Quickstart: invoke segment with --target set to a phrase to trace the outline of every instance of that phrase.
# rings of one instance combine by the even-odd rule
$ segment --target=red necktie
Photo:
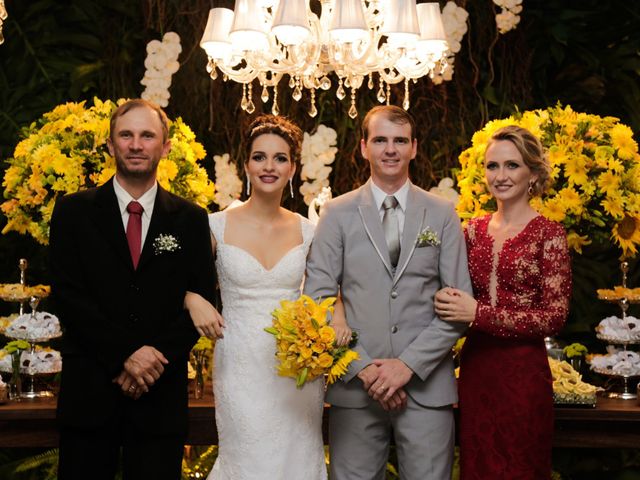
[[[141,248],[142,220],[141,215],[144,210],[140,203],[136,201],[131,201],[127,206],[127,211],[129,215],[127,226],[126,234],[131,256],[135,270],[137,268],[140,256]]]

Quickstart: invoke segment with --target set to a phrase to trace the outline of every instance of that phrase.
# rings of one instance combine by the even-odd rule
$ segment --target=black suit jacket
[[[187,415],[187,364],[189,351],[199,336],[183,306],[184,294],[189,289],[214,302],[215,272],[207,215],[203,209],[159,187],[148,231],[137,270],[133,266],[112,180],[102,186],[59,198],[52,214],[50,240],[50,260],[53,300],[63,328],[63,367],[57,419],[64,426],[97,426],[116,421],[130,421],[136,426],[151,433],[186,433]],[[112,381],[122,370],[124,361],[142,345],[150,345],[161,351],[170,362],[156,384],[138,400],[128,399]],[[181,247],[177,250],[156,252],[153,247],[154,240],[161,234],[172,235]]]

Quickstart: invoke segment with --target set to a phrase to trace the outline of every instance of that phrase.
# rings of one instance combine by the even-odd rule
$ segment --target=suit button
[[[129,316],[129,320],[133,323],[136,323],[138,321],[138,317],[134,314],[130,314]]]
[[[393,327],[392,325],[391,332],[393,334],[397,333],[398,329],[397,326],[394,325]]]
[[[394,299],[398,297],[398,292],[394,290],[394,291],[391,292],[391,298]]]

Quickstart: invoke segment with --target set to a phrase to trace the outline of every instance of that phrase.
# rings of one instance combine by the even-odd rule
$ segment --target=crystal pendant
[[[207,73],[211,73],[215,68],[215,62],[211,59],[210,59],[207,64],[206,69]]]
[[[310,108],[308,112],[309,116],[313,117],[317,116],[318,112],[315,101],[315,89],[311,89],[311,104]]]
[[[255,105],[251,98],[247,103],[245,110],[247,113],[252,114],[255,110]]]
[[[325,75],[326,76],[323,76],[320,82],[320,88],[325,91],[330,89],[331,85],[331,82],[329,78]]]
[[[212,80],[216,80],[218,77],[217,69],[215,68],[213,68],[210,73],[209,75]]]
[[[403,107],[405,110],[409,110],[410,105],[409,92],[409,82],[406,78],[405,81],[405,91],[403,103]]]
[[[297,85],[297,81],[296,81],[295,77],[291,76],[289,82],[289,88],[293,88]]]
[[[391,89],[390,84],[387,84],[386,87],[386,104],[389,105],[390,105]]]
[[[372,73],[369,73],[368,79],[368,83],[367,85],[370,90],[371,90],[374,88],[374,84],[373,77]]]
[[[387,99],[386,98],[382,82],[381,80],[380,87],[377,92],[377,99],[379,103],[385,103],[383,102]]]
[[[300,100],[302,96],[302,92],[299,86],[296,86],[292,94],[292,98],[296,101],[298,101]]]
[[[336,91],[336,96],[339,100],[343,100],[345,98],[346,94],[346,93],[343,86],[343,82],[341,78],[339,80],[339,85],[337,90]]]
[[[242,110],[246,111],[248,103],[247,97],[246,94],[246,84],[243,84],[242,91],[242,96],[241,103],[240,105]]]
[[[278,94],[277,85],[278,84],[274,85],[274,93],[273,97],[272,114],[274,115],[279,115],[279,111],[277,103],[278,101]]]
[[[356,106],[356,89],[351,89],[351,104],[349,109],[348,114],[350,118],[354,119],[358,116],[358,112]]]
[[[265,103],[269,100],[269,93],[266,85],[264,85],[262,90],[261,97],[262,102]]]

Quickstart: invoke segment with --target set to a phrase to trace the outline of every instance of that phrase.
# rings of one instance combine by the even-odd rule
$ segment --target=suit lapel
[[[376,207],[370,185],[371,179],[362,188],[358,208],[365,230],[377,253],[388,271],[389,275],[393,277],[393,269],[392,269],[387,245],[381,221],[379,212]]]
[[[139,271],[154,255],[154,251],[153,244],[156,238],[161,234],[173,234],[171,216],[173,209],[173,205],[170,196],[167,191],[158,185],[158,188],[150,223],[141,254],[138,269]]]
[[[409,261],[416,247],[416,241],[418,234],[422,228],[426,212],[426,207],[419,200],[415,186],[411,183],[407,201],[404,223],[400,255],[394,280],[394,284],[398,281],[406,268]]]
[[[133,269],[133,265],[127,241],[121,213],[117,198],[113,186],[113,179],[112,179],[100,187],[96,190],[95,205],[96,211],[94,217],[95,222],[99,230],[103,231],[103,236],[107,241],[111,243],[117,255],[121,257],[122,261],[127,264]]]

